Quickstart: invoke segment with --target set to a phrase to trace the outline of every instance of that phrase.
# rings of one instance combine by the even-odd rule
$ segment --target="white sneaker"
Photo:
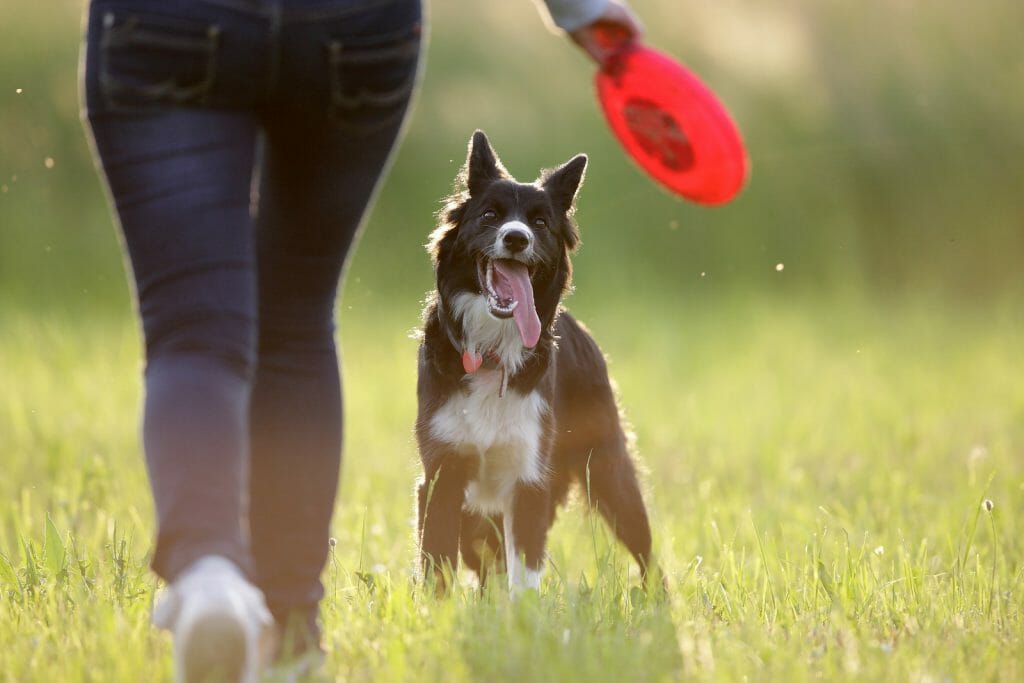
[[[180,683],[256,683],[274,620],[266,607],[262,593],[246,579],[235,564],[223,557],[211,555],[200,558],[188,567],[158,598],[153,611],[153,622],[157,627],[171,631],[174,643],[175,679]]]

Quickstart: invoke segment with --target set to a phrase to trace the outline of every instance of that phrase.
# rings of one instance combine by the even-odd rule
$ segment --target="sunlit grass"
[[[635,0],[652,44],[685,60],[725,99],[745,134],[754,166],[750,184],[734,204],[712,212],[659,193],[623,156],[600,118],[590,82],[594,66],[542,27],[530,3],[433,3],[427,69],[414,116],[348,278],[342,321],[346,382],[346,459],[324,607],[328,678],[359,681],[877,680],[1024,680],[1024,528],[1024,325],[1020,317],[1021,54],[1018,37],[1022,4],[1001,0],[965,10],[949,3],[784,3],[769,9],[747,3]],[[138,441],[139,351],[117,244],[78,115],[76,74],[82,0],[0,4],[0,681],[154,681],[170,679],[170,642],[147,625],[155,581],[147,570],[153,519]],[[643,461],[656,545],[671,588],[667,598],[644,594],[628,559],[577,505],[560,516],[541,593],[511,604],[500,587],[481,596],[468,580],[443,602],[420,594],[413,577],[412,488],[418,465],[412,433],[415,343],[408,338],[430,270],[421,246],[474,128],[486,128],[510,170],[524,179],[581,151],[591,156],[578,214],[585,245],[576,260],[579,291],[569,302],[606,349]]]
[[[405,334],[416,318],[356,306],[342,316],[348,417],[344,484],[334,526],[337,542],[324,576],[328,596],[323,609],[330,679],[372,681],[409,680],[778,680],[1018,680],[1022,671],[1024,570],[1019,512],[1024,502],[1024,394],[1019,357],[1024,327],[1006,318],[892,302],[882,307],[771,300],[682,312],[600,304],[581,295],[575,306],[603,341],[644,461],[657,550],[671,586],[667,596],[643,593],[627,556],[611,543],[603,526],[573,504],[556,525],[541,594],[511,603],[500,586],[480,596],[467,576],[453,596],[439,602],[419,591],[413,576],[412,484],[418,470],[412,434],[415,344]],[[6,309],[0,343],[5,390],[0,398],[0,445],[5,473],[0,484],[0,679],[14,681],[89,680],[166,680],[170,674],[170,642],[147,625],[155,581],[146,570],[151,530],[150,504],[137,442],[138,346],[134,326],[126,317],[46,319]]]

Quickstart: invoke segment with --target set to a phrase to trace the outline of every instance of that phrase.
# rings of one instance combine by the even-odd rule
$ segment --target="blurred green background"
[[[633,4],[646,23],[649,43],[687,62],[727,103],[745,135],[753,165],[749,185],[735,202],[713,210],[689,204],[662,192],[628,161],[606,129],[593,96],[592,66],[570,43],[547,31],[530,1],[433,3],[425,77],[408,132],[349,271],[346,307],[392,307],[411,324],[431,276],[422,248],[440,198],[448,191],[473,128],[484,128],[511,171],[524,180],[582,150],[592,157],[578,212],[585,244],[576,261],[580,304],[637,296],[660,302],[674,315],[684,316],[686,307],[775,294],[878,301],[920,293],[949,306],[1014,301],[1021,291],[1020,263],[1024,250],[1024,53],[1019,49],[1024,3],[1005,0],[971,4],[929,0],[868,0],[864,2],[637,0]],[[118,244],[78,115],[77,76],[81,0],[9,0],[0,5],[0,305],[35,311],[126,312],[130,306]]]
[[[694,639],[716,649],[720,680],[836,680],[840,670],[851,680],[1019,680],[1024,489],[1023,262],[1024,258],[1024,3],[1014,0],[969,3],[944,0],[634,0],[652,45],[683,59],[726,101],[745,136],[752,161],[751,181],[735,202],[711,210],[668,196],[631,164],[606,128],[593,94],[593,66],[567,40],[548,32],[530,0],[435,0],[423,84],[403,143],[352,261],[340,306],[347,402],[345,475],[335,522],[337,562],[332,564],[326,615],[340,680],[403,680],[401,666],[432,681],[441,649],[461,648],[465,670],[481,680],[522,680],[522,651],[539,671],[600,671],[595,680],[620,680],[635,661],[671,680],[691,671]],[[680,597],[671,610],[685,667],[673,663],[665,613],[620,635],[618,612],[582,613],[601,626],[575,627],[583,586],[604,565],[583,515],[566,515],[555,529],[547,591],[557,616],[526,619],[510,639],[485,602],[454,602],[447,612],[406,599],[397,618],[379,619],[370,604],[393,608],[359,587],[368,569],[400,584],[414,564],[411,491],[419,470],[412,430],[415,413],[415,342],[407,337],[432,282],[424,244],[475,128],[485,129],[509,169],[523,180],[582,151],[591,155],[578,213],[585,245],[575,258],[577,290],[568,302],[608,352],[645,463],[657,549]],[[77,667],[108,680],[155,680],[170,667],[166,642],[145,635],[152,580],[143,569],[153,522],[137,435],[140,350],[117,236],[78,115],[77,65],[83,0],[0,0],[0,497],[0,553],[17,563],[25,540],[76,538],[106,599],[73,593],[75,603],[0,602],[0,680],[69,680]],[[134,581],[124,584],[116,548],[127,537],[135,542]],[[788,607],[764,609],[773,575]],[[127,584],[137,599],[126,620],[115,609]],[[997,503],[974,537],[982,496]],[[850,643],[861,648],[864,669],[844,658]],[[840,585],[844,611],[824,598]],[[570,625],[580,645],[562,647]],[[493,675],[491,660],[514,674]]]

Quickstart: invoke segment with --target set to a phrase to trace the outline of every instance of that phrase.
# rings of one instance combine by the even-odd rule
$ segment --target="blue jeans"
[[[262,590],[278,622],[299,617],[314,628],[341,458],[342,408],[334,322],[335,297],[345,259],[398,136],[415,82],[420,46],[421,6],[416,0],[92,0],[84,54],[85,113],[127,248],[144,335],[146,359],[143,440],[158,522],[153,569],[169,582],[200,555],[219,554],[236,561]]]

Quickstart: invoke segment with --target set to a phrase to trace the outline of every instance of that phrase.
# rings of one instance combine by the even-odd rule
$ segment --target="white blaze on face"
[[[510,221],[505,223],[499,228],[495,239],[494,248],[494,252],[495,258],[514,258],[517,254],[523,258],[531,258],[533,254],[534,242],[533,234],[527,225],[520,221]],[[506,246],[505,242],[506,236],[517,233],[521,235],[527,240],[526,246],[518,252],[513,252]]]

